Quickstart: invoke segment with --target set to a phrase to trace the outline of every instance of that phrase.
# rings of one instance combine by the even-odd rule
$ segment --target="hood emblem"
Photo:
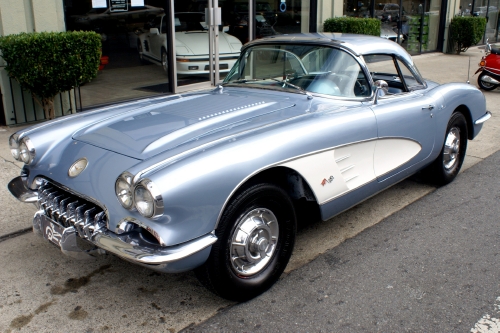
[[[81,158],[72,164],[68,171],[68,173],[69,177],[73,178],[77,176],[82,172],[84,171],[88,164],[88,160],[85,158]]]

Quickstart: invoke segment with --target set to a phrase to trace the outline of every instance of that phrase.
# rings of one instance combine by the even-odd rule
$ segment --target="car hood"
[[[175,33],[176,39],[177,55],[208,55],[209,53],[209,32],[201,30],[200,31],[178,32]],[[239,53],[241,46],[241,42],[235,37],[222,32],[219,33],[219,54]],[[188,50],[187,54],[182,47],[184,47]]]
[[[277,98],[276,94],[257,93],[249,94],[247,88],[247,94],[241,94],[237,92],[229,93],[210,92],[191,94],[155,104],[140,107],[109,116],[108,118],[97,121],[73,133],[73,139],[124,155],[143,160],[168,150],[185,145],[186,149],[242,131],[246,131],[302,114],[288,98]]]

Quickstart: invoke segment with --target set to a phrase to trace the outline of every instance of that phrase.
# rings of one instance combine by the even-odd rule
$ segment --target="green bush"
[[[486,26],[486,18],[482,17],[475,17],[469,16],[465,17],[457,16],[452,19],[450,25],[450,38],[452,42],[456,47],[457,54],[460,54],[460,52],[465,52],[470,46],[475,45],[481,40],[484,34]]]
[[[0,48],[3,58],[7,64],[5,68],[11,77],[15,78],[23,88],[29,91],[37,102],[42,105],[47,119],[54,119],[54,96],[61,92],[69,90],[91,80],[97,75],[101,53],[101,37],[95,32],[81,32],[54,32],[24,33],[0,37]]]
[[[347,33],[362,34],[367,35],[380,36],[381,29],[381,25],[380,20],[373,18],[365,18],[343,17],[339,17],[335,18],[330,18],[324,21],[324,32],[338,32]]]

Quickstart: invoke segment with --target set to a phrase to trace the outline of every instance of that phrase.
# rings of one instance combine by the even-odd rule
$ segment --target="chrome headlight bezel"
[[[134,203],[135,207],[140,214],[145,217],[154,219],[162,215],[164,210],[164,205],[162,196],[160,192],[156,186],[151,180],[147,179],[143,179],[134,186]],[[145,202],[142,200],[138,200],[137,191],[142,189],[146,191],[150,195],[152,207],[151,213],[147,213],[139,206],[140,202]]]
[[[125,209],[130,210],[135,210],[134,196],[133,179],[133,175],[127,172],[124,172],[119,176],[115,182],[115,193],[119,202]],[[127,190],[128,194],[127,195],[130,199],[130,204],[128,204],[122,199],[123,195],[127,194],[122,192]],[[119,188],[118,184],[125,185]]]
[[[20,161],[19,146],[18,136],[16,132],[15,134],[11,135],[9,139],[9,146],[12,155],[15,160]]]
[[[15,134],[11,135],[9,139],[9,144],[12,156],[18,161],[21,161],[28,165],[33,163],[35,158],[36,154],[35,148],[29,137],[25,137],[19,140],[19,136],[16,132]]]

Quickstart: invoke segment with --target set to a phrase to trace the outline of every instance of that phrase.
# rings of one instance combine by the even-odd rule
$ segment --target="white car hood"
[[[176,40],[177,55],[209,55],[209,35],[208,31],[199,30],[201,31],[175,32]],[[219,54],[228,54],[233,53],[239,54],[241,46],[241,42],[235,37],[222,32],[219,32]],[[187,48],[188,53],[185,52]]]

